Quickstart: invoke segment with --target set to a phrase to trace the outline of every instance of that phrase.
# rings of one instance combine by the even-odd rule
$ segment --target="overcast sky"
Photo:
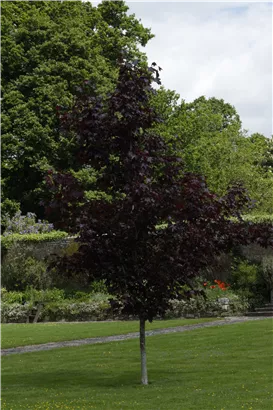
[[[144,49],[148,57],[149,63],[155,62],[164,69],[161,73],[162,83],[165,87],[177,91],[186,102],[191,101],[201,96],[222,98],[236,107],[243,124],[243,128],[248,129],[250,133],[259,132],[270,138],[272,132],[272,4],[261,2],[189,2],[137,1],[127,1],[129,8],[129,14],[134,13],[144,26],[151,28],[155,36]]]

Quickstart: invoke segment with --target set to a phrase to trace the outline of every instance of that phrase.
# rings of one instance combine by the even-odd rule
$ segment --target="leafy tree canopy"
[[[104,280],[110,292],[123,302],[125,312],[140,317],[140,342],[142,357],[142,383],[148,384],[145,355],[145,320],[152,321],[157,314],[163,315],[172,299],[181,297],[181,287],[185,285],[192,286],[192,279],[213,262],[216,255],[229,250],[235,245],[255,242],[263,246],[273,245],[273,230],[269,224],[251,224],[242,220],[239,213],[249,206],[249,200],[243,188],[237,185],[229,189],[224,197],[220,197],[210,192],[204,179],[200,175],[185,171],[180,158],[170,155],[170,144],[157,134],[148,131],[159,119],[150,104],[150,96],[154,91],[152,87],[153,80],[160,82],[155,63],[149,69],[121,58],[119,75],[116,89],[106,98],[93,96],[83,89],[71,111],[61,114],[63,130],[73,131],[77,136],[79,161],[97,170],[103,170],[97,182],[99,187],[107,193],[111,191],[112,201],[101,198],[88,201],[78,180],[67,173],[60,174],[49,171],[47,181],[54,197],[47,211],[54,213],[58,222],[70,223],[70,228],[79,232],[79,249],[73,256],[63,258],[53,264],[62,276],[69,277],[77,272],[79,281],[87,285],[95,279]],[[163,222],[167,223],[164,228],[158,230],[158,225]]]
[[[221,195],[225,194],[231,184],[241,182],[248,189],[250,197],[256,202],[255,212],[272,214],[273,207],[272,141],[257,133],[250,136],[241,128],[241,122],[235,108],[221,99],[200,97],[191,103],[179,102],[179,95],[173,91],[167,90],[162,87],[151,99],[152,104],[164,119],[161,123],[153,125],[152,130],[158,133],[175,146],[176,153],[184,160],[189,172],[199,172],[205,176],[209,187],[215,192]]]
[[[145,56],[137,50],[139,45],[145,46],[149,39],[153,37],[149,29],[144,28],[134,15],[127,15],[128,7],[124,1],[104,1],[94,8],[90,2],[72,1],[7,1],[1,3],[2,17],[2,83],[3,87],[2,116],[2,143],[3,213],[14,213],[20,206],[23,213],[30,211],[36,212],[39,217],[43,216],[42,209],[39,205],[40,197],[44,191],[43,176],[44,170],[61,163],[63,168],[73,166],[73,152],[74,142],[73,137],[63,138],[59,133],[56,105],[70,106],[77,91],[77,86],[87,79],[93,86],[93,92],[104,95],[113,88],[117,78],[117,57],[122,49],[126,49],[131,58],[140,57],[145,61]]]

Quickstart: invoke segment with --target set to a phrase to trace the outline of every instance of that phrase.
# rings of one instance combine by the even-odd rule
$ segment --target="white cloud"
[[[144,49],[150,62],[156,61],[163,69],[161,73],[163,85],[167,88],[177,91],[185,101],[190,101],[201,96],[221,98],[235,106],[242,120],[243,126],[251,132],[260,132],[269,137],[272,133],[272,4],[261,2],[188,2],[168,2],[158,1],[127,1],[130,14],[135,13],[136,17],[140,19],[145,27],[150,27],[155,38],[151,40]],[[95,6],[99,2],[92,2]]]

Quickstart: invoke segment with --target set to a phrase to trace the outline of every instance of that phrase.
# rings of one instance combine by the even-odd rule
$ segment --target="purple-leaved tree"
[[[150,93],[155,92],[152,87],[153,80],[159,82],[159,68],[154,63],[147,69],[137,62],[131,63],[121,58],[119,77],[115,91],[105,99],[92,96],[88,82],[83,86],[71,111],[61,114],[60,118],[64,131],[73,132],[77,139],[79,164],[93,168],[100,171],[97,187],[111,196],[111,200],[98,199],[90,200],[85,199],[83,188],[75,178],[67,173],[48,173],[47,180],[54,197],[48,209],[55,217],[55,225],[63,223],[78,233],[79,249],[74,255],[60,259],[54,263],[56,267],[64,276],[76,271],[86,286],[95,279],[104,280],[110,292],[122,302],[124,313],[139,316],[140,323],[141,379],[143,384],[148,384],[145,343],[145,321],[151,321],[158,315],[163,315],[172,299],[181,297],[181,285],[192,286],[192,281],[206,267],[212,263],[216,255],[239,244],[258,243],[263,246],[272,245],[272,229],[268,225],[246,223],[241,220],[240,213],[250,202],[242,186],[233,186],[225,196],[220,198],[209,191],[204,180],[201,176],[184,172],[181,160],[170,154],[175,148],[166,144],[162,138],[147,131],[158,118],[149,103]]]

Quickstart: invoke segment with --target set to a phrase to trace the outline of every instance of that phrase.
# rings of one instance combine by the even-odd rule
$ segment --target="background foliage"
[[[94,8],[90,2],[72,1],[27,1],[21,2],[7,1],[1,3],[2,63],[2,84],[3,88],[2,117],[2,213],[13,213],[20,208],[23,213],[33,211],[41,218],[44,210],[39,204],[45,190],[43,179],[45,170],[52,166],[73,167],[73,152],[74,142],[73,137],[61,138],[56,110],[57,105],[70,106],[78,88],[84,80],[90,81],[93,93],[105,94],[113,88],[117,77],[116,60],[122,49],[126,49],[132,58],[141,57],[145,60],[144,54],[140,53],[138,49],[139,45],[144,46],[152,36],[149,29],[144,28],[140,22],[132,15],[127,14],[128,6],[122,1],[105,1]]]
[[[163,122],[152,127],[151,132],[155,131],[165,138],[184,161],[187,168],[190,172],[198,172],[205,176],[209,187],[212,191],[222,195],[226,193],[229,186],[239,182],[244,184],[255,204],[253,212],[273,215],[273,195],[272,148],[273,141],[257,133],[249,136],[242,128],[240,118],[235,108],[221,99],[200,97],[191,103],[179,101],[180,97],[176,92],[162,88],[152,97],[151,102],[163,118]]]

